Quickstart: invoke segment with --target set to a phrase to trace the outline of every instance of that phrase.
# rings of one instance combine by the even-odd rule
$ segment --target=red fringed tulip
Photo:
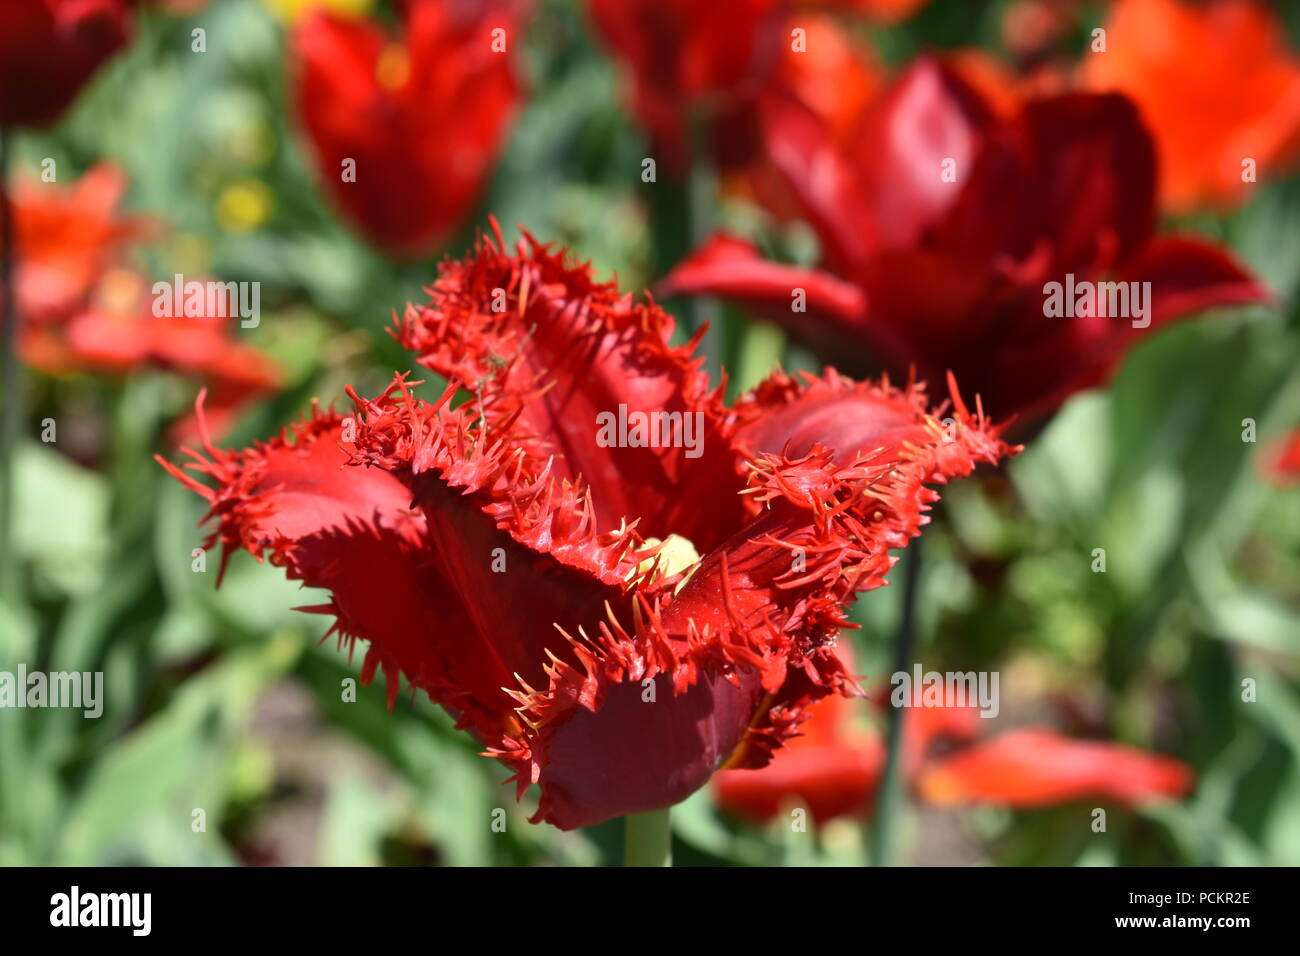
[[[1289,163],[1300,151],[1300,56],[1288,48],[1284,23],[1268,5],[1254,0],[1215,0],[1194,3],[1181,0],[1116,0],[1105,22],[1106,51],[1084,54],[1083,80],[1091,89],[1119,91],[1134,99],[1158,146],[1161,175],[1160,194],[1163,205],[1177,213],[1201,206],[1231,207],[1239,203],[1257,179]]]
[[[55,121],[70,104],[80,89],[109,57],[127,42],[131,27],[131,13],[129,0],[6,0],[0,7],[0,126],[45,126]]]
[[[1181,761],[1117,744],[1072,739],[1042,728],[1021,728],[980,741],[975,740],[982,721],[974,707],[921,707],[909,711],[904,728],[903,770],[922,798],[935,805],[987,803],[1017,808],[1040,807],[1088,799],[1113,800],[1128,806],[1180,797],[1191,791],[1192,770]],[[713,794],[718,805],[735,815],[755,823],[764,823],[789,807],[803,807],[819,824],[842,816],[861,816],[870,810],[886,763],[883,743],[873,730],[853,725],[853,706],[845,699],[830,699],[813,705],[800,733],[767,766],[757,770],[724,771],[714,777]],[[958,749],[939,757],[934,748],[941,742]]]
[[[862,117],[851,147],[845,147],[818,118],[793,100],[764,112],[768,153],[821,238],[831,272],[767,263],[749,243],[728,236],[713,239],[670,274],[661,292],[719,294],[748,304],[837,362],[859,370],[873,365],[934,380],[949,369],[999,417],[1049,411],[1072,392],[1097,384],[1134,341],[1166,323],[1214,306],[1265,301],[1268,292],[1218,246],[1192,237],[1154,237],[1155,160],[1152,144],[1130,101],[1118,95],[1074,94],[1031,100],[1010,118],[1001,118],[975,89],[933,58],[917,61]],[[1084,290],[1110,280],[1122,283],[1128,310],[1112,309],[1106,286],[1086,297]]]
[[[427,306],[409,306],[394,333],[422,364],[452,381],[434,403],[417,398],[405,376],[348,416],[320,411],[279,438],[238,453],[207,446],[189,467],[208,483],[166,466],[211,503],[212,543],[271,557],[293,579],[332,591],[328,612],[339,635],[369,641],[362,680],[383,668],[394,700],[401,676],[446,708],[516,774],[520,791],[540,783],[539,817],[566,829],[671,805],[696,790],[720,766],[761,766],[794,730],[809,702],[855,688],[833,651],[853,595],[883,584],[896,549],[918,534],[937,493],[929,488],[1009,453],[980,413],[971,414],[954,394],[948,429],[926,412],[921,388],[852,383],[833,372],[797,381],[780,373],[728,409],[689,346],[671,346],[672,318],[652,303],[639,303],[531,236],[510,252],[497,232],[464,260],[443,265]],[[473,396],[453,407],[458,387]]]
[[[757,770],[725,770],[713,776],[712,789],[716,802],[734,814],[755,823],[767,822],[797,802],[819,823],[866,812],[886,760],[886,750],[878,735],[854,722],[854,699],[835,694],[808,708],[808,715],[793,736],[767,766]],[[847,674],[853,675],[853,658],[846,642],[840,642],[835,650]]]
[[[456,230],[470,210],[491,173],[519,101],[520,89],[510,60],[519,37],[520,7],[510,0],[468,4],[447,0],[424,0],[406,5],[402,33],[393,36],[377,23],[341,19],[319,11],[295,27],[289,39],[295,67],[295,99],[300,120],[310,140],[320,181],[350,223],[371,241],[393,256],[414,259],[432,252]]]

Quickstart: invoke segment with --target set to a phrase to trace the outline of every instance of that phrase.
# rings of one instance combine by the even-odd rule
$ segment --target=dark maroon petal
[[[0,7],[0,126],[21,125],[46,126],[59,118],[81,89],[108,58],[127,42],[133,25],[129,0],[6,0]]]
[[[612,685],[598,713],[580,709],[550,739],[545,749],[549,757],[540,777],[546,794],[546,819],[565,830],[619,816],[674,805],[700,788],[739,745],[764,694],[756,673],[750,670],[735,686],[720,676],[710,675],[675,697],[666,677],[655,681],[655,701],[645,699],[647,692],[641,681]]]
[[[1152,325],[1157,326],[1174,319],[1216,307],[1276,302],[1276,295],[1256,277],[1234,260],[1223,248],[1194,237],[1165,236],[1148,243],[1134,259],[1128,263],[1123,278],[1129,281],[1151,282]]]

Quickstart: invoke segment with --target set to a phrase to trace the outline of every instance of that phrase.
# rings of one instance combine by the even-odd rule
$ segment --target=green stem
[[[745,323],[741,336],[741,342],[731,386],[737,396],[756,386],[770,375],[783,356],[785,343],[785,334],[779,327],[769,323],[754,320]]]
[[[12,143],[12,130],[0,126],[0,314],[3,318],[3,339],[0,375],[3,379],[4,409],[0,424],[0,552],[4,557],[0,564],[0,597],[16,605],[20,602],[18,562],[13,547],[13,525],[16,491],[14,487],[15,471],[13,460],[21,419],[20,409],[22,398],[21,375],[17,360],[17,338],[19,321],[15,289],[16,262],[14,217],[9,195],[9,172]]]
[[[703,116],[695,115],[690,120],[690,139],[691,157],[686,190],[687,254],[692,253],[707,240],[716,226],[717,182],[709,149],[709,139],[707,125]],[[687,307],[693,334],[703,327],[709,327],[699,348],[712,375],[720,373],[724,344],[721,307],[717,299],[709,296],[691,296]]]
[[[906,707],[891,707],[889,714],[887,761],[877,795],[870,855],[872,866],[890,866],[896,863],[899,839],[899,823],[904,801],[902,744]],[[906,553],[901,615],[895,638],[894,673],[911,671],[915,650],[915,618],[922,558],[922,539],[918,537],[912,541]]]
[[[670,808],[638,814],[631,814],[625,817],[625,866],[652,867],[671,867],[671,837]]]

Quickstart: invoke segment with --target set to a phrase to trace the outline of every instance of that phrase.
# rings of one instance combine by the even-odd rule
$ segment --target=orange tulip
[[[1300,58],[1287,49],[1282,22],[1264,4],[1243,0],[1219,0],[1195,5],[1178,0],[1117,0],[1105,24],[1107,49],[1089,54],[1083,72],[1085,84],[1096,90],[1120,90],[1136,102],[1158,145],[1161,203],[1176,214],[1200,206],[1230,207],[1242,202],[1254,177],[1277,169],[1295,156],[1300,148]]]

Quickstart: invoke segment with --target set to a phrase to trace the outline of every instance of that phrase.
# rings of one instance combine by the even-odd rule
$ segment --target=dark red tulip
[[[998,116],[982,95],[938,60],[920,59],[861,117],[854,137],[836,136],[801,103],[772,99],[762,114],[768,155],[821,238],[827,269],[802,269],[766,262],[749,243],[730,237],[715,238],[671,273],[662,293],[714,293],[744,302],[848,368],[879,367],[932,379],[950,370],[999,417],[1047,412],[1071,393],[1098,383],[1135,341],[1163,325],[1212,307],[1266,301],[1270,293],[1219,246],[1195,237],[1155,235],[1156,164],[1152,142],[1130,101],[1119,95],[1073,94],[1029,100],[1011,117]],[[1050,314],[1053,282],[1077,290],[1105,281],[1139,284],[1123,290],[1151,293],[1147,301],[1130,300],[1130,314],[1111,317],[1079,293],[1069,300],[1074,316]],[[797,290],[804,290],[806,312],[792,310]]]
[[[318,11],[294,29],[289,42],[296,68],[295,96],[298,113],[311,143],[319,179],[348,221],[371,241],[395,257],[412,258],[429,254],[451,235],[467,216],[492,172],[519,103],[520,87],[511,62],[520,39],[521,5],[510,0],[467,3],[462,0],[419,0],[406,4],[402,30],[395,34],[372,21],[341,19]]]
[[[1090,89],[1123,92],[1135,100],[1158,145],[1161,164],[1161,201],[1170,211],[1184,213],[1203,205],[1229,209],[1243,202],[1253,189],[1254,177],[1242,177],[1247,162],[1259,178],[1288,170],[1300,155],[1300,57],[1288,42],[1286,23],[1271,4],[1242,0],[1120,0],[1109,7],[1104,25],[1108,42],[1107,52],[1083,59],[1083,80]]]
[[[111,55],[126,43],[131,31],[131,14],[129,0],[6,0],[0,7],[0,126],[45,126],[57,120],[87,81]]]
[[[729,408],[710,384],[692,345],[672,346],[673,318],[651,302],[637,302],[558,251],[528,239],[511,252],[498,233],[462,261],[445,263],[426,306],[410,306],[394,333],[419,362],[452,382],[440,400],[419,400],[403,375],[375,401],[357,398],[350,416],[323,412],[271,442],[236,453],[208,446],[192,468],[209,483],[167,466],[211,504],[212,542],[270,557],[294,579],[331,591],[330,604],[312,609],[333,616],[338,634],[369,641],[362,680],[383,669],[395,700],[401,676],[445,707],[515,774],[520,788],[541,784],[539,817],[566,829],[674,804],[702,785],[718,766],[761,766],[795,729],[807,704],[855,687],[832,650],[854,595],[882,584],[898,549],[919,533],[938,484],[1011,452],[980,414],[970,414],[954,393],[949,428],[926,413],[922,390],[848,381],[832,371],[796,380],[779,373]],[[474,397],[452,407],[458,387]]]
[[[833,127],[847,110],[860,108],[877,88],[877,70],[872,59],[823,11],[833,9],[875,15],[877,4],[833,2],[810,3],[776,0],[589,0],[588,7],[596,32],[625,69],[633,110],[670,172],[683,173],[695,150],[706,152],[723,167],[731,171],[762,160],[762,145],[756,136],[755,111],[761,99],[776,89],[804,104]],[[886,5],[900,9],[878,11],[884,15],[903,13],[900,4]],[[764,192],[770,187],[759,181],[754,188]]]

